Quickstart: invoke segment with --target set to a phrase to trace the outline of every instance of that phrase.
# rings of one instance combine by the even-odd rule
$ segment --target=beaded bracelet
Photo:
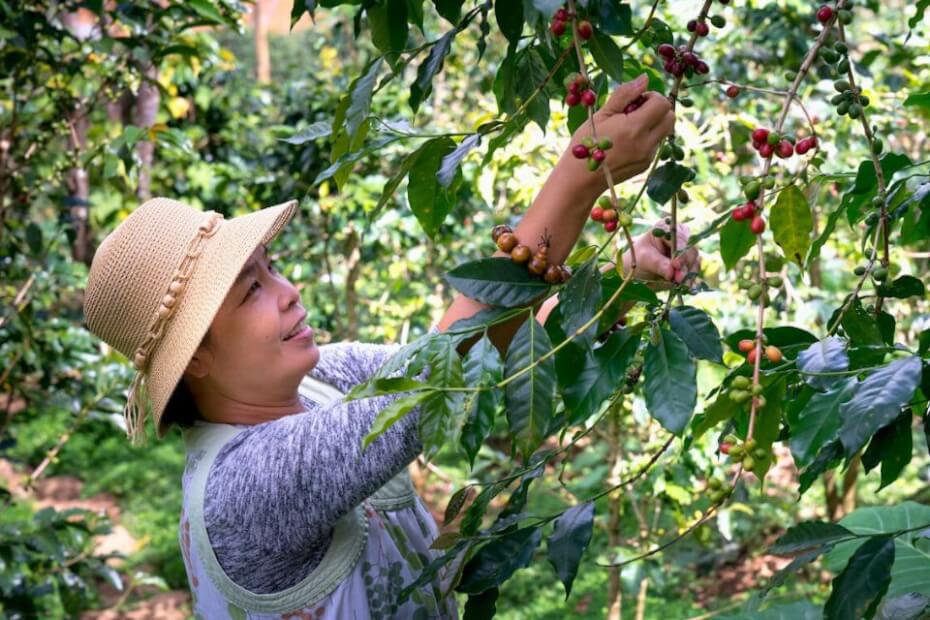
[[[550,236],[546,233],[542,237],[535,255],[528,246],[520,243],[510,226],[499,225],[494,227],[491,235],[500,250],[509,254],[511,259],[518,264],[525,264],[531,274],[541,277],[549,284],[562,284],[571,277],[570,269],[565,265],[548,264],[548,250],[550,243]]]

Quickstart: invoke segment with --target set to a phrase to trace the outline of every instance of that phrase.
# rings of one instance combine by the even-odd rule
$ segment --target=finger
[[[653,143],[657,144],[673,132],[675,124],[675,114],[670,110],[650,132],[649,138]]]
[[[674,276],[675,269],[670,259],[656,251],[645,251],[642,255],[637,257],[638,265],[638,270],[654,279],[656,277],[671,280]]]
[[[641,116],[643,125],[651,128],[657,126],[672,109],[671,104],[668,99],[659,93],[651,91],[645,94],[646,100],[635,113],[639,116]]]
[[[677,258],[681,264],[683,269],[688,272],[694,272],[698,271],[699,263],[699,258],[697,248],[692,247],[687,249],[684,253]]]
[[[636,79],[625,83],[619,86],[613,91],[602,109],[607,114],[618,114],[623,112],[624,108],[638,97],[643,94],[648,83],[648,76],[644,73]]]

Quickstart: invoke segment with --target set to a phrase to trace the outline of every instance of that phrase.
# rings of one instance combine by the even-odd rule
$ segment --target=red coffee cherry
[[[563,21],[568,21],[570,18],[569,12],[564,8],[559,8],[555,13],[553,19]]]
[[[665,43],[667,44],[662,44],[658,47],[657,51],[659,55],[668,60],[674,58],[675,54],[675,49],[672,45]]]
[[[817,10],[816,17],[820,23],[825,24],[831,20],[834,14],[833,10],[830,6],[824,5]]]
[[[706,22],[701,21],[697,23],[696,29],[695,31],[699,37],[704,37],[708,35],[710,28]]]
[[[694,69],[698,74],[705,75],[709,73],[709,67],[706,62],[702,61],[698,61],[698,62]]]
[[[593,28],[590,22],[585,20],[580,22],[577,27],[578,34],[581,39],[586,40],[590,38],[593,34]]]
[[[600,207],[596,206],[592,208],[590,216],[592,220],[597,221],[602,221],[603,219],[604,210]]]
[[[741,93],[741,89],[735,85],[730,85],[726,90],[726,96],[732,99],[737,97]]]
[[[791,157],[794,153],[794,146],[787,139],[781,139],[776,147],[776,151],[779,157],[783,158],[787,158]]]
[[[758,150],[761,157],[768,159],[772,157],[775,151],[774,147],[766,142],[761,145]]]
[[[766,141],[769,135],[769,130],[762,128],[756,128],[752,133],[752,139],[754,142],[758,142],[762,143]]]
[[[618,224],[617,220],[611,220],[613,221],[605,222],[604,224],[604,228],[606,232],[613,232],[617,229],[618,225]]]
[[[572,147],[572,153],[574,157],[580,159],[584,159],[588,158],[590,153],[588,148],[582,144],[577,144]]]
[[[566,25],[565,21],[559,20],[554,20],[550,26],[550,30],[553,35],[557,37],[561,36],[565,33],[566,29]]]
[[[757,235],[762,234],[765,229],[766,224],[764,218],[758,215],[757,215],[751,220],[750,228],[753,233]]]
[[[602,162],[606,157],[606,152],[599,148],[593,150],[591,157],[598,162]]]
[[[581,95],[581,101],[585,106],[590,107],[595,105],[596,101],[596,93],[592,90],[589,89],[584,91]]]
[[[575,107],[581,103],[581,99],[580,95],[571,92],[566,95],[565,102],[569,107]]]

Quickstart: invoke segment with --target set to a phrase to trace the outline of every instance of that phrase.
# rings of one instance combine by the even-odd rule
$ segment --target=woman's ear
[[[185,374],[193,378],[201,379],[208,376],[213,359],[212,353],[206,345],[206,337],[203,342],[199,345],[187,366]]]

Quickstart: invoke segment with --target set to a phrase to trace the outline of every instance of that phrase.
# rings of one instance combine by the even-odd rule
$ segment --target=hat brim
[[[152,408],[152,415],[158,438],[163,439],[169,430],[162,427],[161,422],[166,405],[193,355],[202,340],[240,271],[258,246],[274,239],[291,219],[296,210],[297,200],[287,202],[224,221],[205,245],[203,252],[198,258],[190,279],[178,299],[178,304],[160,342],[153,352],[146,381],[146,386]]]

